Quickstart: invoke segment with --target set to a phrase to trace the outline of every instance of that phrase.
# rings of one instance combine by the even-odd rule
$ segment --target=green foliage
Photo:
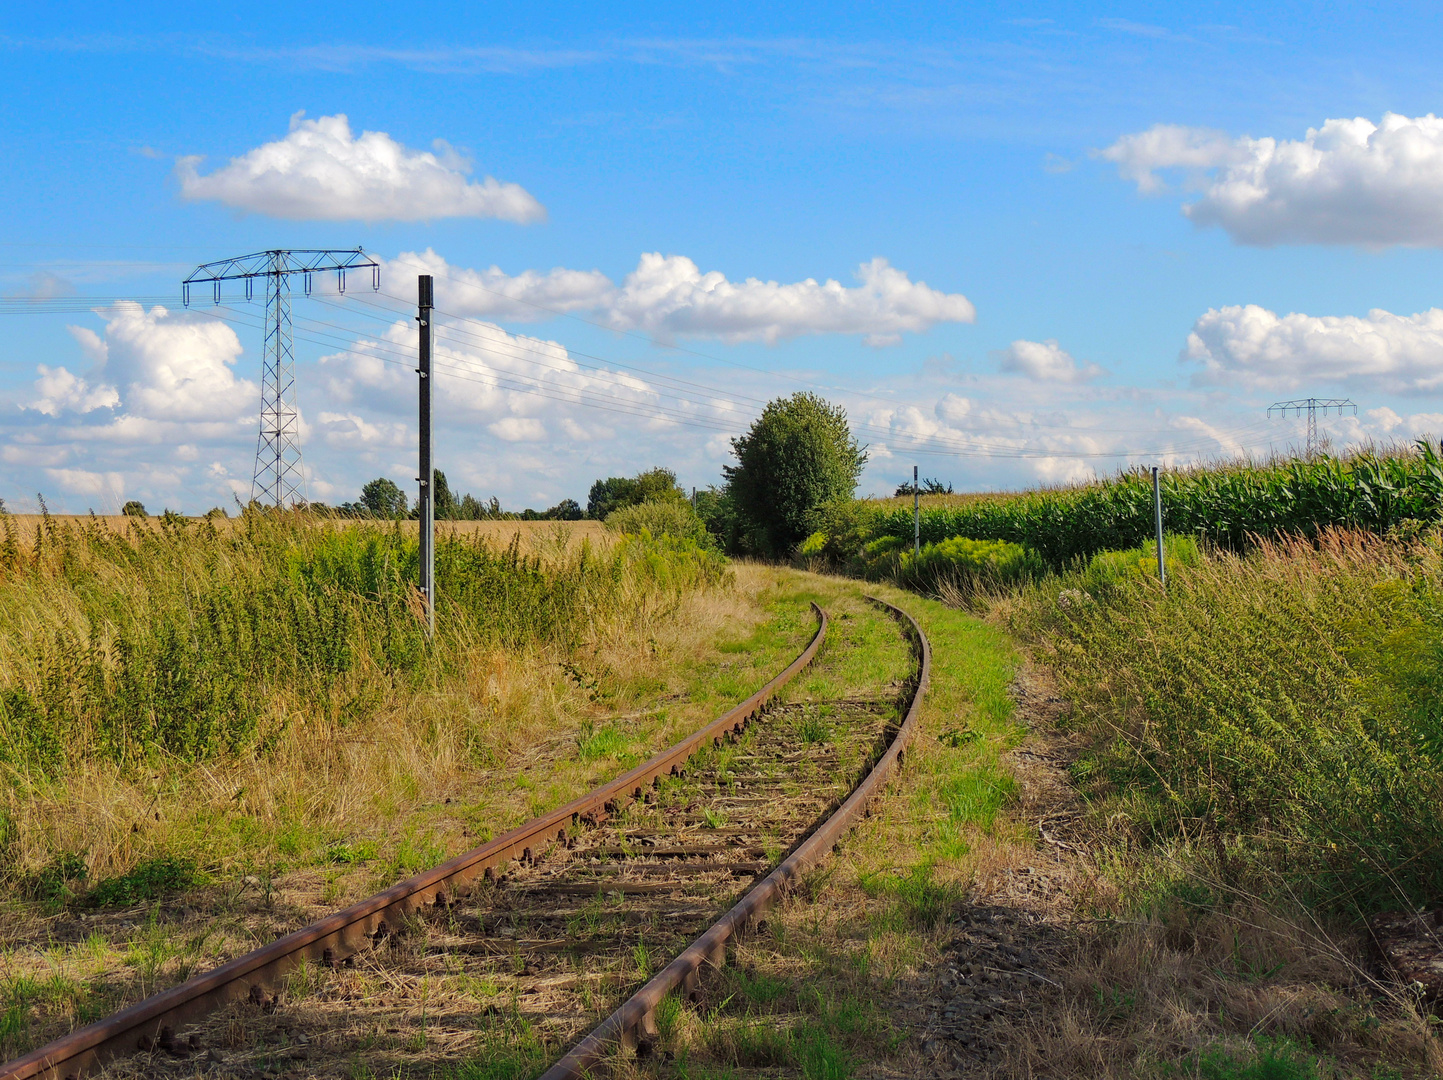
[[[798,393],[789,398],[772,400],[746,433],[731,441],[737,464],[723,469],[743,540],[758,553],[775,556],[790,554],[798,543],[821,526],[824,506],[832,502],[851,498],[868,455],[853,437],[844,410],[811,393]]]
[[[1096,594],[1122,583],[1135,583],[1146,578],[1157,579],[1157,547],[1154,541],[1126,551],[1106,551],[1097,553],[1089,560],[1081,576],[1081,584],[1091,593]],[[1202,556],[1197,540],[1190,536],[1177,536],[1165,535],[1163,544],[1165,568],[1170,576],[1183,567],[1194,568],[1200,565]]]
[[[1320,1080],[1319,1058],[1290,1040],[1259,1037],[1256,1041],[1254,1054],[1240,1056],[1226,1049],[1217,1049],[1197,1055],[1192,1063],[1200,1080]]]
[[[488,545],[482,537],[443,536],[436,547],[439,647],[427,648],[415,595],[417,542],[395,529],[359,524],[344,528],[294,515],[249,514],[235,527],[175,524],[118,535],[98,524],[82,528],[57,522],[33,558],[0,573],[0,773],[28,770],[59,777],[77,756],[137,765],[155,752],[195,761],[248,748],[264,751],[296,711],[317,722],[347,723],[374,698],[374,683],[419,680],[476,645],[518,648],[537,641],[569,648],[592,638],[597,628],[646,604],[727,581],[724,558],[686,538],[629,536],[601,550],[586,542],[548,560]]]
[[[1161,485],[1165,526],[1170,533],[1191,535],[1232,551],[1245,551],[1255,537],[1313,536],[1330,527],[1356,528],[1382,534],[1412,522],[1431,524],[1443,520],[1443,463],[1436,448],[1420,439],[1413,451],[1288,461],[1265,465],[1240,465],[1163,474]],[[964,505],[923,508],[920,535],[925,544],[956,536],[1009,541],[1033,549],[1055,570],[1102,551],[1132,549],[1145,542],[1155,529],[1150,474],[1139,470],[1084,487],[991,498]],[[877,531],[907,539],[913,535],[912,507],[897,507],[882,514]]]
[[[88,876],[88,868],[84,859],[75,853],[64,853],[53,860],[51,864],[28,880],[26,891],[35,898],[56,907],[67,903],[84,890],[84,883]]]
[[[373,517],[385,519],[394,519],[406,516],[409,506],[406,494],[389,478],[381,477],[373,480],[364,485],[361,492],[358,508]]]
[[[696,492],[695,511],[721,549],[729,553],[743,553],[747,550],[741,540],[741,527],[737,517],[735,505],[727,488],[709,487]]]
[[[606,526],[620,533],[638,535],[645,533],[655,537],[663,536],[690,541],[704,549],[716,549],[718,545],[706,525],[693,510],[688,501],[669,499],[658,501],[649,501],[625,507],[610,514],[605,520]]]
[[[126,502],[122,508],[122,514],[126,516],[147,517],[148,515],[143,503],[138,500],[131,500]]]
[[[818,531],[813,533],[798,546],[797,553],[799,557],[806,559],[814,558],[822,556],[825,550],[828,537],[824,531]]]
[[[910,481],[905,481],[897,487],[894,493],[894,497],[912,496],[916,494],[927,495],[950,495],[954,493],[953,486],[950,482],[945,485],[939,480],[932,478],[923,478],[919,484],[914,484]]]
[[[435,520],[449,520],[461,518],[461,503],[451,490],[444,471],[437,469],[433,469],[433,487],[434,499],[433,512]]]
[[[1035,553],[1020,545],[1003,541],[974,540],[963,537],[954,537],[940,542],[924,545],[918,555],[905,549],[905,541],[900,538],[887,538],[899,542],[887,550],[872,549],[879,557],[872,565],[889,569],[899,584],[915,589],[932,591],[945,582],[967,592],[981,585],[1014,585],[1032,580],[1046,573],[1046,566]]]
[[[97,883],[86,896],[87,903],[97,907],[125,907],[157,899],[169,894],[195,888],[206,880],[192,860],[167,856],[161,856],[140,862],[128,872],[116,877],[104,879]]]
[[[615,477],[596,480],[590,489],[585,517],[604,521],[618,510],[646,502],[685,501],[686,495],[676,483],[676,475],[672,470],[658,466],[633,478]]]
[[[1435,897],[1443,888],[1443,823],[1436,811],[1443,783],[1443,557],[1437,538],[1405,545],[1354,535],[1325,534],[1313,542],[1266,543],[1244,556],[1222,554],[1205,562],[1175,548],[1166,591],[1158,589],[1147,552],[1099,556],[1083,569],[1033,587],[1015,619],[1017,628],[1042,643],[1095,744],[1073,773],[1094,800],[1109,803],[1145,843],[1196,845],[1223,875],[1280,875],[1295,894],[1321,906],[1362,912]]]

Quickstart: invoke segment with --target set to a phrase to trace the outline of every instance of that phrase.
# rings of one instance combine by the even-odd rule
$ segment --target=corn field
[[[1443,520],[1443,462],[1436,447],[1421,440],[1412,449],[1256,465],[1244,464],[1163,474],[1161,482],[1165,529],[1168,533],[1193,535],[1230,551],[1246,551],[1258,537],[1313,537],[1332,527],[1382,534],[1412,522],[1428,524]],[[1087,487],[997,497],[968,504],[923,509],[920,538],[925,545],[957,536],[1019,543],[1038,553],[1052,567],[1061,568],[1100,551],[1135,548],[1154,536],[1151,474],[1138,469]],[[875,533],[912,539],[913,519],[910,506],[882,512]]]

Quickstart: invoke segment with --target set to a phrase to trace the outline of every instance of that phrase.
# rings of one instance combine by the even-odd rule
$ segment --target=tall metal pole
[[[434,559],[434,474],[432,428],[432,334],[433,278],[429,275],[418,275],[419,369],[419,461],[420,465],[419,536],[420,588],[425,600],[428,638],[434,636],[435,620]]]
[[[1155,515],[1155,528],[1157,551],[1157,561],[1160,584],[1165,585],[1166,577],[1163,538],[1163,518],[1160,485],[1159,470],[1158,466],[1152,466],[1152,479]]]
[[[914,494],[914,558],[920,559],[920,495],[918,466],[914,464],[914,476],[913,480]]]

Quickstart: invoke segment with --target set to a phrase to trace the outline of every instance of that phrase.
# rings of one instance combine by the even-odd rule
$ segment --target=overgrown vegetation
[[[1435,811],[1443,791],[1443,547],[1435,535],[1404,545],[1356,533],[1324,532],[1314,540],[1264,541],[1249,553],[1174,560],[1166,591],[1136,566],[1148,562],[1144,551],[1096,556],[1088,567],[1038,586],[1014,609],[1013,624],[1040,645],[1078,708],[1078,721],[1092,737],[1093,749],[1076,765],[1076,778],[1091,798],[1127,820],[1134,837],[1147,844],[1182,847],[1227,880],[1261,890],[1285,887],[1314,906],[1362,913],[1436,898],[1443,890],[1443,821]]]
[[[47,519],[25,551],[9,528],[0,575],[0,766],[15,772],[60,776],[78,759],[135,763],[157,753],[191,762],[272,743],[296,711],[344,726],[366,711],[380,687],[421,682],[478,646],[516,650],[540,641],[571,649],[639,604],[720,583],[727,573],[723,559],[686,539],[627,535],[608,546],[558,546],[546,556],[490,546],[480,539],[442,536],[437,546],[438,638],[428,647],[418,615],[415,539],[392,527],[331,528],[307,518],[249,514],[235,529],[167,521],[160,530],[133,529],[122,536],[100,524],[77,528]]]

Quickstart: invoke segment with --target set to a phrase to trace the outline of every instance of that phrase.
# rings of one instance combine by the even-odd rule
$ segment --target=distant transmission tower
[[[308,500],[299,444],[299,418],[296,403],[290,303],[290,276],[303,274],[305,296],[311,294],[311,274],[335,270],[340,292],[345,292],[345,274],[348,269],[371,268],[373,289],[379,289],[380,264],[359,249],[349,250],[271,250],[201,265],[183,282],[183,303],[189,307],[191,285],[212,283],[214,304],[221,304],[221,282],[231,280],[244,280],[246,301],[252,300],[254,279],[266,278],[266,314],[262,372],[262,396],[256,458],[253,475],[251,500],[281,508]]]
[[[1275,403],[1267,409],[1268,418],[1307,414],[1307,432],[1306,453],[1309,458],[1313,457],[1317,450],[1318,443],[1317,428],[1317,416],[1320,411],[1325,417],[1330,409],[1336,409],[1338,414],[1342,416],[1345,409],[1351,409],[1351,415],[1357,416],[1357,405],[1347,399],[1323,399],[1309,398]]]

